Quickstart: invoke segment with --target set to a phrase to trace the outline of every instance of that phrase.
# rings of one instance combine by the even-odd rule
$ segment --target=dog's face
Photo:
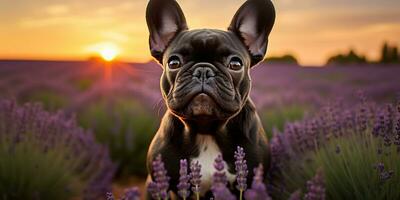
[[[172,113],[184,120],[227,120],[239,112],[247,100],[251,84],[249,73],[250,68],[259,62],[264,56],[267,48],[268,36],[272,28],[275,17],[274,9],[270,0],[248,0],[236,13],[227,31],[203,29],[189,31],[182,11],[175,0],[150,0],[147,10],[147,21],[150,33],[150,47],[152,55],[163,65],[163,74],[161,78],[161,89],[168,108]]]

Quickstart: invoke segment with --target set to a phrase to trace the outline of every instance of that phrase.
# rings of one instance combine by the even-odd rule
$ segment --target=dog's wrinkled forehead
[[[194,60],[215,59],[227,56],[234,54],[243,58],[244,59],[250,59],[250,55],[249,55],[247,50],[237,37],[231,32],[211,29],[201,29],[197,30],[185,31],[178,35],[172,42],[170,46],[166,51],[166,55],[177,54],[184,56],[190,56],[190,60]]]

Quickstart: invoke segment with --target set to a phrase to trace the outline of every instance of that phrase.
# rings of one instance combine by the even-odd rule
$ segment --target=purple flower
[[[235,158],[236,179],[238,185],[236,187],[241,193],[247,189],[247,177],[248,173],[246,160],[244,159],[245,157],[244,149],[243,148],[238,146],[234,156]]]
[[[157,183],[152,181],[152,182],[149,183],[147,187],[147,191],[149,192],[153,199],[157,199],[160,200],[161,198],[159,189],[157,185]]]
[[[136,187],[132,187],[134,188],[127,189],[124,191],[124,195],[121,198],[121,200],[140,200],[140,193],[138,188]]]
[[[225,167],[225,163],[221,154],[219,154],[215,160],[214,163],[214,167],[216,170],[213,175],[213,181],[211,189],[213,193],[215,200],[222,200],[227,199],[231,200],[232,199],[236,199],[231,193],[227,186],[226,186],[228,182],[227,179],[226,175],[224,171]]]
[[[307,190],[308,190],[304,197],[304,200],[324,200],[325,198],[325,184],[323,175],[321,170],[318,170],[316,174],[311,180],[307,181]]]
[[[106,200],[115,200],[115,198],[113,194],[111,193],[113,192],[107,192],[106,195]]]
[[[195,193],[198,198],[199,196],[201,180],[202,175],[201,174],[201,166],[197,160],[196,162],[192,162],[190,168],[190,181],[192,185],[193,185],[191,189],[192,189],[193,193]]]
[[[226,186],[226,185],[221,184],[217,184],[212,190],[214,196],[214,200],[236,200],[236,198]]]
[[[180,172],[179,184],[177,185],[178,191],[179,196],[185,199],[189,196],[190,192],[189,191],[190,185],[189,181],[190,177],[188,174],[188,167],[187,160],[185,159],[181,160],[180,161],[180,169],[179,174]]]
[[[394,113],[394,109],[392,105],[387,103],[385,111],[386,109],[385,125],[386,127],[385,132],[387,133],[391,133],[393,130],[393,125]]]
[[[214,167],[217,171],[213,174],[213,185],[221,184],[226,185],[227,185],[227,179],[226,175],[224,171],[225,166],[224,161],[221,154],[219,154],[215,160],[214,163]]]
[[[159,198],[164,199],[168,199],[168,195],[169,181],[170,177],[167,176],[167,172],[165,168],[163,163],[161,154],[160,153],[152,163],[153,176],[154,180],[149,185],[148,191],[149,189],[149,191],[155,199]]]
[[[264,172],[263,165],[261,164],[256,168],[254,170],[254,175],[252,183],[251,188],[246,191],[244,197],[245,195],[245,199],[258,200],[271,200],[271,198],[268,194],[266,188],[266,187],[263,181],[264,179]]]
[[[341,150],[340,146],[338,145],[336,145],[335,153],[336,152],[338,154],[340,154]]]
[[[386,182],[388,180],[393,176],[394,172],[393,170],[386,170],[385,167],[384,163],[378,163],[373,167],[377,170],[379,178],[379,179],[381,182],[382,183]]]
[[[394,144],[397,145],[398,152],[400,152],[400,100],[398,100],[397,107],[396,117],[395,121],[396,125],[395,124],[395,129]]]
[[[378,118],[376,122],[376,127],[378,131],[376,134],[376,136],[383,136],[385,133],[386,126],[386,122],[387,122],[385,118],[386,118],[385,112],[384,111],[380,111],[377,116]]]
[[[380,176],[378,177],[380,177],[380,181],[384,182],[388,180],[393,176],[394,172],[393,170],[388,170],[390,171],[385,171],[381,172]]]
[[[301,192],[302,191],[298,190],[294,192],[290,195],[290,196],[288,200],[301,200]]]
[[[385,168],[383,163],[378,163],[373,167],[379,172],[385,171],[384,170]]]

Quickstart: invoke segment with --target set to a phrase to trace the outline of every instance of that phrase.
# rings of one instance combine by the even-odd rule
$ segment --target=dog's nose
[[[194,76],[192,77],[198,78],[201,82],[205,81],[210,78],[215,76],[215,74],[211,68],[209,67],[199,67],[201,66],[198,67],[194,70],[192,75]]]

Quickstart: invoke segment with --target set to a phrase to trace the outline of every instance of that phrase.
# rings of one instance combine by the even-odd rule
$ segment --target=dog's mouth
[[[205,93],[202,92],[194,96],[187,107],[193,116],[210,116],[214,114],[217,105],[216,104],[212,97]]]
[[[168,97],[167,102],[169,108],[174,114],[182,119],[193,120],[223,120],[227,119],[237,112],[240,108],[239,102],[235,98],[234,90],[228,90],[230,87],[229,83],[225,83],[227,86],[214,80],[209,83],[200,83],[193,81],[189,83],[179,83]]]

